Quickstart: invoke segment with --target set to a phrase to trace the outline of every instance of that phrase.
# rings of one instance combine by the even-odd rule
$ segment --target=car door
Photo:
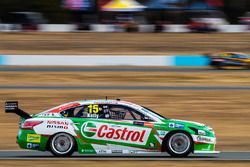
[[[132,153],[152,151],[157,151],[159,144],[157,144],[157,140],[154,136],[154,122],[138,111],[137,110],[127,106],[114,104],[110,104],[108,105],[104,105],[104,114],[99,117],[97,124],[97,136],[95,136],[99,141],[103,141],[107,147],[108,151],[112,153]]]
[[[243,62],[242,61],[242,60],[239,55],[235,54],[230,55],[232,56],[228,56],[228,64],[232,66],[241,66]]]

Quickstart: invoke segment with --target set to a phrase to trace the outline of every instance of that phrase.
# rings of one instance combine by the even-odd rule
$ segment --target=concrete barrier
[[[77,30],[77,25],[71,24],[40,24],[38,27],[39,31],[42,32],[72,32]]]
[[[198,56],[174,56],[174,66],[207,66],[209,64],[209,60],[206,56],[202,56],[196,55]]]
[[[35,65],[44,66],[49,66],[47,65],[56,66],[208,66],[209,60],[204,56],[196,55],[198,56],[172,56],[150,55],[141,55],[143,56],[133,55],[128,56],[114,55],[111,56],[107,55],[78,55],[80,56],[74,55],[0,55],[0,65],[4,65],[6,66],[10,65],[31,66]]]
[[[220,32],[231,33],[236,33],[245,32],[249,32],[249,27],[246,25],[219,25],[218,28],[220,31]]]
[[[77,32],[78,30],[78,26],[74,24],[42,24],[38,25],[38,31],[43,32]],[[90,32],[125,32],[125,31],[124,27],[118,25],[112,24],[91,24],[90,27]],[[219,25],[215,27],[221,32],[231,33],[240,32],[249,32],[249,26],[245,25]],[[168,24],[170,25],[164,25],[163,33],[164,32],[177,32],[175,33],[182,32],[190,32],[186,25],[174,25]],[[15,32],[22,31],[21,26],[22,25],[14,24],[0,24],[0,32]],[[141,24],[143,25],[138,25],[138,31],[141,32],[154,32],[155,26],[156,25],[145,25]]]

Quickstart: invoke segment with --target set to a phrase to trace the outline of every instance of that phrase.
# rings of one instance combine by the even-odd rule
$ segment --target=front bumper
[[[216,152],[215,146],[216,148],[216,137],[212,137],[199,135],[192,135],[194,143],[194,149],[193,153],[196,154],[217,154],[221,152],[217,151]]]

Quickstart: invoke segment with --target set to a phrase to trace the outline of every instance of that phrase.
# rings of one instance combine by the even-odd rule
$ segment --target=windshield
[[[250,58],[246,55],[238,54],[233,55],[237,58],[240,58],[245,59]]]
[[[168,119],[163,116],[148,108],[143,106],[142,110],[148,113],[154,117],[156,117],[161,120]]]

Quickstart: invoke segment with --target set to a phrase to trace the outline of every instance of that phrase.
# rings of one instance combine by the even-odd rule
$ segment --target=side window
[[[109,109],[109,119],[124,120],[122,119],[130,120],[134,120],[133,116],[131,115],[127,109],[122,106],[115,105],[113,106],[111,105]]]
[[[90,105],[85,105],[78,107],[68,109],[61,112],[60,114],[65,117],[83,118],[104,119],[124,120],[135,120],[148,121],[152,121],[151,119],[147,117],[143,114],[137,111],[132,108],[120,105],[116,105],[96,104],[88,104]]]
[[[105,107],[104,105],[96,104],[88,104],[90,105],[85,105],[78,107],[68,109],[61,112],[60,114],[65,117],[69,117],[82,118],[100,118],[105,117]]]
[[[108,113],[106,113],[106,117],[104,118],[108,119],[123,120],[136,120],[149,121],[153,121],[149,119],[144,116],[144,115],[137,111],[131,108],[125,106],[119,105],[109,105],[108,108]]]
[[[85,112],[85,106],[79,106],[81,107],[72,108],[62,111],[60,114],[65,117],[79,117],[86,118],[87,116],[87,112]]]
[[[237,55],[234,54],[230,57],[233,58],[241,58]]]
[[[238,58],[245,59],[247,59],[247,56],[239,54],[237,54],[238,56]]]

